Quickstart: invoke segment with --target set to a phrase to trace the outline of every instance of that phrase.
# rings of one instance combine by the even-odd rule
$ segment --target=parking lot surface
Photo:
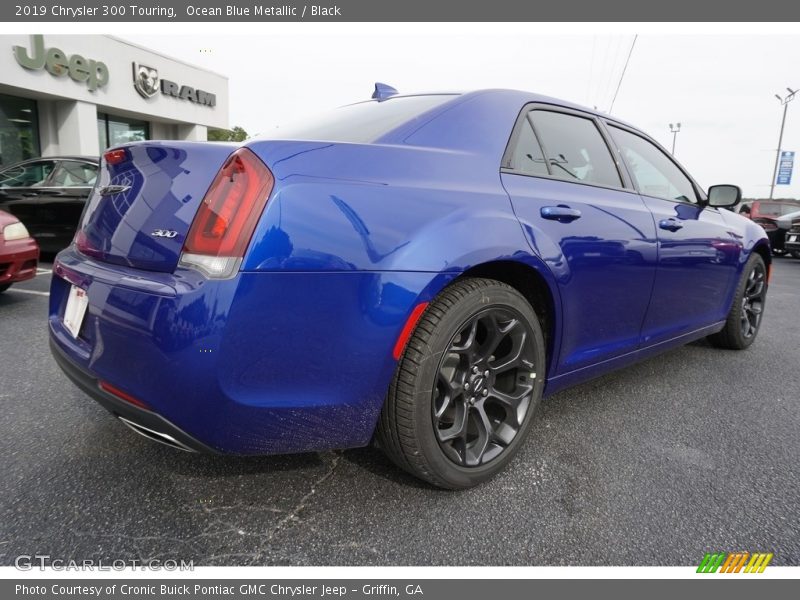
[[[755,345],[743,352],[717,350],[699,342],[551,397],[543,403],[529,439],[511,467],[495,480],[469,492],[446,492],[433,489],[400,472],[374,449],[259,458],[204,456],[180,452],[136,436],[76,388],[60,372],[48,351],[46,323],[49,264],[34,281],[16,285],[0,296],[0,455],[3,461],[0,495],[0,564],[11,564],[21,554],[46,554],[59,559],[185,559],[200,565],[346,565],[377,564],[420,565],[698,565],[705,551],[774,551],[773,564],[800,565],[800,260],[778,258],[762,328]]]

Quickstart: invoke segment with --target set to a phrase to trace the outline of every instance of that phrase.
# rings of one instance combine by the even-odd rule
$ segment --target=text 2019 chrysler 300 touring
[[[51,290],[49,324],[52,350],[61,367],[74,382],[137,432],[182,449],[243,454],[287,453],[364,446],[374,440],[399,466],[437,486],[459,489],[483,482],[507,465],[524,441],[541,397],[706,335],[718,347],[745,349],[756,338],[764,308],[771,259],[764,229],[729,210],[741,198],[737,186],[714,186],[705,194],[681,166],[647,135],[611,117],[547,97],[517,91],[491,90],[460,94],[401,95],[379,83],[372,100],[343,107],[298,129],[236,145],[164,141],[127,144],[107,151],[74,242],[57,256]]]

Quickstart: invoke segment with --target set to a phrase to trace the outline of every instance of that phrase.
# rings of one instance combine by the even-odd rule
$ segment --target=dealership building
[[[185,140],[206,140],[208,129],[228,129],[228,81],[226,77],[111,36],[48,35],[0,35],[0,123],[0,167],[31,157],[62,155],[81,155],[98,156],[105,148],[125,142],[152,139]]]

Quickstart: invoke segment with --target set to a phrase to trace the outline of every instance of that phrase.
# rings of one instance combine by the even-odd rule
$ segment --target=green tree
[[[212,129],[208,130],[207,139],[209,141],[226,141],[241,142],[249,138],[247,133],[241,126],[234,126],[231,130],[221,129]]]

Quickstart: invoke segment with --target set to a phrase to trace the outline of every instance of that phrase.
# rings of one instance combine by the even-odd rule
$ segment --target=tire
[[[797,258],[795,259],[800,259],[800,251],[792,251],[791,253],[792,257]]]
[[[741,278],[737,287],[732,306],[723,329],[707,338],[714,345],[721,348],[741,350],[750,346],[757,336],[762,321],[768,287],[766,266],[762,257],[757,253],[753,252],[743,270]]]
[[[5,285],[0,285],[0,293],[2,293],[9,289],[11,286],[11,284],[3,284]]]
[[[530,428],[544,388],[546,367],[545,343],[539,319],[527,300],[512,287],[494,280],[472,278],[459,281],[444,290],[425,310],[400,359],[376,429],[376,442],[393,462],[413,475],[438,487],[449,489],[469,488],[490,479],[507,466],[519,449]]]

